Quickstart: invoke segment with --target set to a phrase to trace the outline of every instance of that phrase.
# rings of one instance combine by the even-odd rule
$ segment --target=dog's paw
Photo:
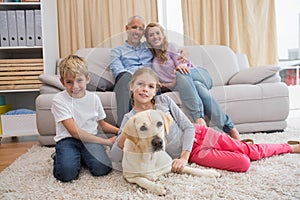
[[[167,192],[164,186],[160,184],[156,184],[156,186],[157,187],[153,188],[153,192],[156,194],[161,196],[166,195]]]

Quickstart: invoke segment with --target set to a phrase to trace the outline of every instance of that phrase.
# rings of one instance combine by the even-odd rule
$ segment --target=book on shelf
[[[17,33],[18,43],[19,46],[26,46],[26,39],[25,18],[25,11],[23,10],[16,10],[17,29]]]
[[[8,30],[9,40],[9,46],[18,46],[17,29],[16,13],[15,10],[8,10],[7,13]]]
[[[0,10],[0,28],[1,26],[0,33],[1,38],[0,41],[0,46],[3,47],[9,46],[9,43],[8,28],[7,11],[3,10]]]

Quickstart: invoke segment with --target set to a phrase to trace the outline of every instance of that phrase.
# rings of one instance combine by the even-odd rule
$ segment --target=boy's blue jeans
[[[68,182],[72,180],[77,179],[79,175],[81,167],[81,164],[85,165],[94,176],[100,176],[108,174],[112,170],[112,166],[111,162],[106,153],[104,146],[100,144],[90,143],[85,143],[79,140],[69,137],[71,138],[66,138],[56,143],[56,154],[54,158],[54,164],[53,173],[54,177],[63,182]]]

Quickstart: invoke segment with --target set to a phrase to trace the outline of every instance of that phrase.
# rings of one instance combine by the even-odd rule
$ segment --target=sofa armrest
[[[236,84],[256,84],[268,79],[269,78],[279,73],[280,67],[278,66],[273,66],[269,65],[271,66],[259,66],[253,67],[246,69],[242,70],[231,77],[228,82],[229,85]]]

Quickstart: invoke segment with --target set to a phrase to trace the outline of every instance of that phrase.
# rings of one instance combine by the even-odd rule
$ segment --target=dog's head
[[[168,134],[172,123],[172,117],[162,111],[158,110],[146,110],[148,111],[139,112],[129,119],[124,128],[122,134],[128,139],[132,141],[134,145],[138,146],[143,152],[153,152],[165,149],[165,142],[166,144],[165,134]]]

